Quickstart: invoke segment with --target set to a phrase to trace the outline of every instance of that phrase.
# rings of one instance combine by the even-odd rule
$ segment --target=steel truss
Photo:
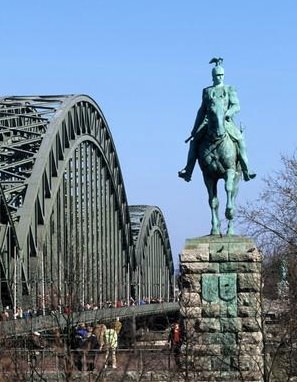
[[[139,274],[139,265],[136,261],[130,221],[130,217],[121,169],[112,137],[106,121],[99,107],[90,97],[82,95],[63,96],[9,97],[0,99],[0,247],[1,305],[37,305],[44,312],[47,307],[54,308],[60,305],[77,306],[92,302],[101,306],[107,301],[129,300],[131,295],[131,280],[135,279],[134,273],[136,268]],[[159,265],[167,267],[168,281],[172,270],[169,251]],[[162,248],[155,244],[156,251]],[[156,279],[152,275],[147,281]]]
[[[168,233],[164,217],[160,209],[155,206],[140,205],[136,206],[129,206],[130,215],[131,219],[132,233],[135,245],[135,250],[136,264],[133,283],[135,286],[135,292],[138,302],[170,301],[173,295],[173,283],[174,267]]]

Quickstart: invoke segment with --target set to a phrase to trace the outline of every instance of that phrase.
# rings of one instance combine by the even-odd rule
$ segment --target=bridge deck
[[[74,326],[80,322],[90,323],[99,322],[103,322],[103,323],[111,321],[118,317],[123,320],[128,318],[146,316],[153,316],[172,313],[179,311],[179,305],[176,301],[172,303],[165,303],[141,305],[118,308],[112,308],[96,310],[90,310],[79,312],[74,312],[68,315],[63,313],[52,313],[51,315],[39,316],[27,319],[19,319],[0,322],[0,335],[2,338],[22,335],[37,331],[42,332],[58,328],[62,329],[68,326]]]

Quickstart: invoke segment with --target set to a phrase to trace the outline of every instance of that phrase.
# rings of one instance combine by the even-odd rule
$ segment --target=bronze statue
[[[189,182],[197,159],[201,168],[209,196],[209,202],[212,213],[212,227],[211,234],[220,234],[220,226],[218,212],[217,183],[220,178],[225,179],[225,188],[227,195],[227,202],[225,216],[229,220],[227,234],[233,234],[233,221],[235,205],[235,200],[238,190],[238,183],[242,173],[245,181],[252,179],[257,175],[252,172],[249,172],[248,163],[244,138],[242,133],[235,124],[233,117],[240,109],[239,102],[236,91],[232,86],[224,84],[224,69],[222,65],[223,58],[214,58],[209,62],[216,64],[212,70],[213,85],[203,89],[202,96],[202,102],[197,114],[190,138],[185,141],[191,140],[190,145],[187,163],[184,169],[178,172],[178,176]]]

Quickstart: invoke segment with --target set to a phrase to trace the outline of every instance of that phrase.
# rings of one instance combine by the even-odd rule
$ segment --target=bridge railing
[[[32,350],[22,349],[4,350],[0,359],[0,366],[7,377],[11,372],[11,376],[16,373],[20,376],[31,375],[32,381],[34,376],[42,374],[46,377],[49,372],[52,379],[55,372],[55,380],[65,380],[62,376],[68,369],[66,363],[66,357],[64,352],[58,352],[53,348],[51,349]],[[174,369],[175,365],[173,355],[168,346],[162,350],[155,348],[129,349],[117,349],[116,355],[117,361],[117,374],[124,376],[131,371],[151,374],[156,372],[163,373]],[[93,375],[95,376],[105,371],[109,372],[112,370],[110,366],[106,364],[105,355],[105,351],[99,351],[89,352],[87,356],[77,353],[77,350],[69,353],[69,357],[72,361],[72,371],[74,375],[82,377],[81,373],[92,371]],[[77,361],[81,361],[79,372]],[[85,380],[86,374],[84,374],[82,379]],[[90,369],[91,364],[94,366]]]
[[[53,312],[49,315],[43,316],[39,316],[26,319],[18,319],[0,322],[0,337],[9,337],[21,335],[36,331],[40,332],[50,330],[57,328],[63,328],[70,325],[73,326],[81,322],[87,323],[100,322],[108,322],[113,320],[117,317],[124,319],[143,316],[158,315],[173,312],[177,312],[179,309],[179,305],[176,301],[171,303],[148,304],[144,305],[130,306],[118,308],[112,308],[93,310],[89,310],[78,312],[73,312],[69,314]]]

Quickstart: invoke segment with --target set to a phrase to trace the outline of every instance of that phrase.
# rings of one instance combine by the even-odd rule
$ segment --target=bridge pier
[[[187,373],[197,381],[201,382],[213,380],[220,381],[252,381],[263,382],[263,343],[260,294],[261,288],[261,256],[254,243],[249,238],[238,236],[206,236],[198,238],[188,239],[180,257],[181,277],[181,297],[180,301],[181,313],[184,318],[186,341],[183,347],[184,365]]]

